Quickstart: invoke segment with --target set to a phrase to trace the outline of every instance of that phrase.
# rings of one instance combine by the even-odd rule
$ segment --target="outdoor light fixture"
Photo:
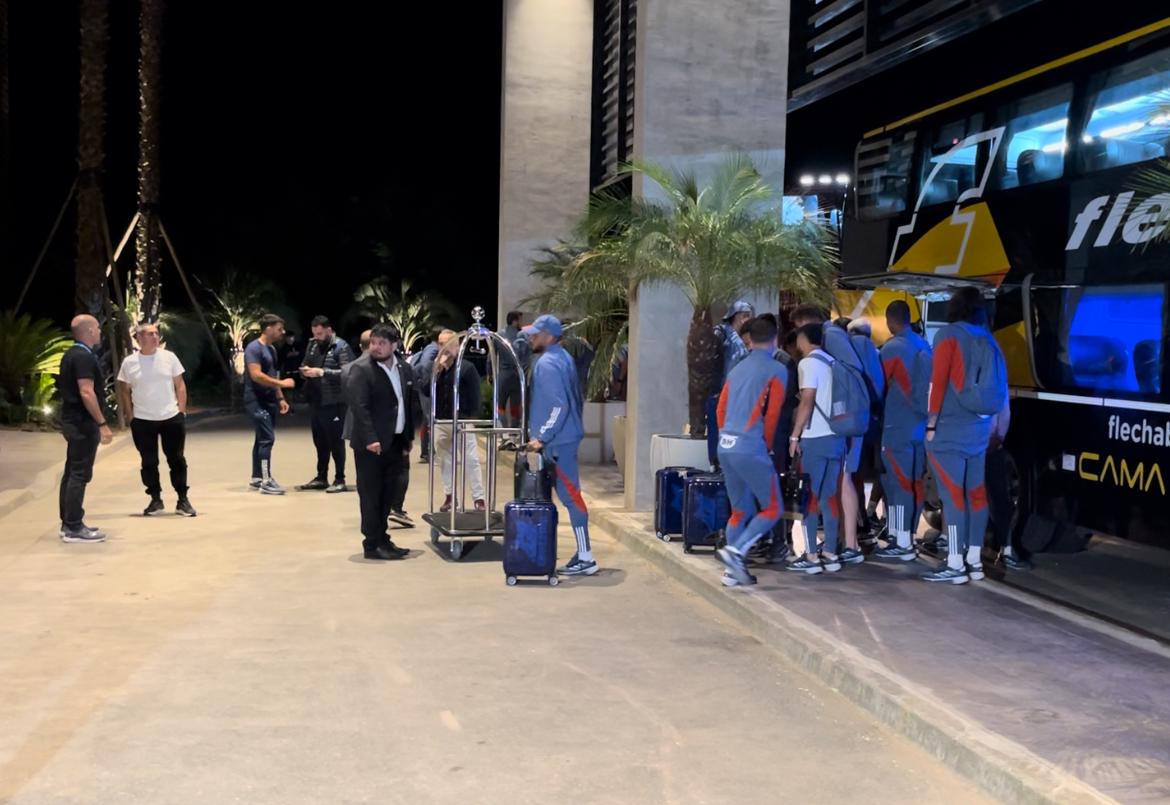
[[[838,185],[847,186],[849,183],[849,178],[848,174],[844,173],[839,173],[835,178],[835,180]]]
[[[52,411],[52,407],[46,404],[42,407],[42,411],[43,415],[47,416],[51,415]]]
[[[823,174],[818,177],[818,183],[822,185],[828,185],[832,184],[832,177],[828,174]]]
[[[800,176],[799,181],[800,185],[804,187],[809,187],[815,185],[815,179],[812,175],[807,174]]]

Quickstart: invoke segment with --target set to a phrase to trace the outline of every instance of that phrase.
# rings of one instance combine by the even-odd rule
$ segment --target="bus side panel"
[[[1012,418],[1008,444],[1023,474],[1034,473],[1036,511],[1099,532],[1170,549],[1170,414],[1020,397],[1012,400]]]

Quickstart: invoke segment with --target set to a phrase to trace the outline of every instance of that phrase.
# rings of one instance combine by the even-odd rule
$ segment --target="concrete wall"
[[[788,0],[640,0],[638,7],[636,71],[635,153],[638,158],[702,171],[731,149],[751,152],[765,177],[779,189],[783,186],[789,19]],[[627,507],[646,510],[653,505],[653,475],[650,463],[650,436],[655,433],[679,433],[686,421],[685,337],[692,312],[677,288],[642,288],[632,302],[630,379],[627,415],[625,491]],[[635,193],[648,197],[655,195],[653,183],[635,182]],[[756,299],[763,309],[775,309],[775,298]]]
[[[528,262],[534,250],[565,236],[585,208],[589,190],[593,17],[593,0],[505,0],[501,151],[498,322],[523,297],[532,291]]]

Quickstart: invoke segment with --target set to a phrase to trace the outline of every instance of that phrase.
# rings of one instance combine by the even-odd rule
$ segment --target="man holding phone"
[[[244,408],[253,421],[256,432],[252,454],[252,473],[250,487],[268,495],[283,495],[286,491],[272,477],[271,460],[277,417],[288,413],[289,405],[284,396],[284,390],[295,388],[294,378],[279,379],[277,369],[278,356],[275,345],[283,340],[285,324],[283,320],[274,314],[265,314],[259,321],[261,335],[245,347]]]

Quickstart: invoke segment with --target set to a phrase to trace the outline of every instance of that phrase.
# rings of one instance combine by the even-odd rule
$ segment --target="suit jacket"
[[[385,448],[393,441],[398,413],[398,400],[391,381],[384,370],[373,361],[368,352],[343,368],[342,387],[348,408],[343,434],[354,449],[360,450],[375,442],[380,442]],[[402,395],[406,410],[403,438],[409,446],[422,420],[422,414],[415,386],[415,377],[412,369],[404,360],[397,360],[397,366],[402,383]]]

